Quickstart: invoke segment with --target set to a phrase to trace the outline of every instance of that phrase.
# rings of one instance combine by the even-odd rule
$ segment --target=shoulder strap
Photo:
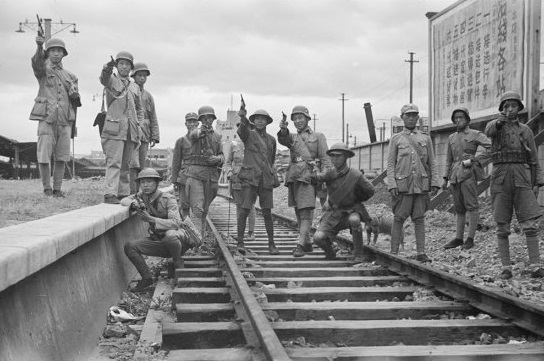
[[[351,168],[347,167],[347,168],[338,174],[338,178],[345,176],[342,182],[336,190],[336,191],[329,195],[329,200],[335,205],[339,205],[350,192],[345,191],[352,188],[357,180],[357,177],[350,177],[350,172]]]
[[[416,151],[417,154],[418,152],[419,159],[423,155],[419,149],[414,139],[407,134],[403,132],[401,132],[401,134],[410,144],[414,151]]]

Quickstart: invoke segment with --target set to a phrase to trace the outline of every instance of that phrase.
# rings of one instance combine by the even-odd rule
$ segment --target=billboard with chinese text
[[[475,117],[498,113],[497,108],[500,97],[505,91],[512,90],[518,91],[525,100],[527,89],[527,58],[526,20],[531,0],[467,0],[459,2],[430,19],[431,86],[430,113],[433,126],[447,124],[453,109],[459,106],[467,107]]]

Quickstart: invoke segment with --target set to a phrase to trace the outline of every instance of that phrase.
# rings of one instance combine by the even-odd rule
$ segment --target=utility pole
[[[341,93],[342,98],[338,100],[342,101],[342,141],[343,143],[346,142],[345,136],[344,133],[344,105],[345,101],[346,101],[350,100],[345,98],[345,93]]]
[[[76,34],[79,33],[76,23],[64,22],[61,19],[60,22],[54,22],[50,19],[41,19],[37,14],[37,22],[29,22],[27,18],[24,22],[19,22],[19,29],[14,32],[23,33],[26,33],[22,28],[26,28],[36,32],[39,30],[42,22],[44,23],[44,35],[45,41],[49,40],[52,36],[57,34],[71,27],[70,33]],[[55,29],[51,29],[54,24]]]
[[[413,63],[418,62],[420,61],[413,60],[414,52],[409,52],[410,56],[410,60],[405,60],[405,62],[409,62],[410,64],[410,90],[409,103],[412,103],[413,99]]]
[[[315,121],[317,120],[316,115],[317,114],[313,114],[313,130],[316,131],[316,125]]]
[[[345,142],[349,149],[349,124],[350,123],[346,124],[346,140]]]

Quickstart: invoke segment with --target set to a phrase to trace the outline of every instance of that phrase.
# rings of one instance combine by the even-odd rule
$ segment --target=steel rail
[[[544,308],[529,302],[495,290],[490,287],[475,284],[462,278],[425,265],[378,249],[367,245],[363,245],[363,251],[378,262],[378,264],[388,267],[391,271],[407,277],[416,282],[431,288],[458,301],[463,302],[495,317],[503,319],[521,328],[544,337]],[[274,213],[274,217],[288,224],[296,227],[296,220]],[[344,236],[338,235],[337,240],[348,247],[353,247],[352,240]],[[316,230],[313,226],[312,232]]]
[[[224,259],[226,268],[228,273],[232,279],[246,313],[252,326],[253,330],[259,341],[261,348],[268,360],[281,361],[287,361],[291,360],[282,344],[267,318],[242,274],[227,246],[208,215],[208,224],[212,231]]]
[[[407,277],[418,283],[422,284],[450,297],[459,302],[464,302],[486,313],[510,322],[514,325],[544,337],[544,309],[526,301],[495,290],[489,287],[475,284],[461,278],[420,263],[383,251],[371,246],[363,245],[363,251],[379,264],[388,268],[394,272]],[[338,236],[336,240],[352,246],[352,242],[348,237]]]

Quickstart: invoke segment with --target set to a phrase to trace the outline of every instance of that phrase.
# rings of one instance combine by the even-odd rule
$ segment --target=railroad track
[[[250,251],[244,256],[230,254],[236,244],[219,240],[220,259],[201,257],[186,258],[185,268],[177,270],[178,284],[172,295],[178,322],[163,324],[163,347],[170,350],[169,361],[210,360],[422,360],[544,360],[544,344],[541,340],[544,335],[544,310],[509,296],[496,293],[487,288],[468,284],[461,279],[408,260],[385,253],[375,248],[365,246],[365,250],[376,261],[356,265],[345,257],[328,262],[319,248],[310,255],[295,259],[291,254],[297,235],[293,221],[279,216],[275,217],[275,240],[281,254],[272,256],[268,254],[266,233],[262,219],[257,216],[256,242],[245,242]],[[216,237],[236,234],[235,209],[225,198],[217,197],[210,209],[211,228]],[[534,342],[504,344],[510,336],[518,338],[523,335]],[[350,240],[339,237],[338,242],[341,248],[350,247]],[[494,340],[495,344],[475,344],[479,339],[484,343]],[[484,313],[492,317],[479,318]]]

